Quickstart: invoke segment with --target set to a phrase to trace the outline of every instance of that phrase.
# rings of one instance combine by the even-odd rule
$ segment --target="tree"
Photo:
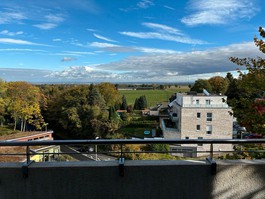
[[[147,108],[147,101],[145,95],[141,96],[139,97],[141,98],[137,98],[135,99],[134,108],[136,110],[145,110],[143,109]]]
[[[240,96],[244,95],[244,91],[241,89],[239,87],[238,79],[234,78],[232,74],[231,73],[227,73],[227,74],[226,78],[228,82],[228,86],[226,91],[225,93],[226,97],[227,95],[228,101],[229,102],[234,99],[239,99],[240,97]]]
[[[96,87],[92,84],[91,84],[89,89],[88,102],[90,106],[97,106],[101,108],[101,109],[105,109],[106,108],[106,104],[104,99],[100,93],[97,87]]]
[[[115,106],[116,104],[120,104],[121,97],[119,91],[116,89],[114,84],[108,83],[101,83],[96,86],[99,90],[101,95],[102,95],[105,101],[107,106]]]
[[[254,133],[265,134],[265,114],[260,113],[256,108],[256,102],[259,97],[261,101],[265,99],[264,90],[265,92],[265,59],[260,57],[254,58],[244,58],[230,57],[230,60],[234,63],[240,66],[244,66],[248,71],[247,75],[239,71],[239,75],[240,79],[237,82],[238,88],[242,91],[242,95],[230,101],[230,105],[232,105],[235,117],[237,117],[239,123],[247,128],[247,130]],[[259,31],[261,38],[260,40],[256,36],[254,39],[255,46],[256,45],[262,53],[265,53],[265,43],[263,40],[265,37],[265,33],[264,29],[260,26]]]
[[[0,122],[2,127],[3,125],[3,124],[5,121],[5,115],[7,114],[6,109],[6,83],[2,80],[0,78]]]
[[[43,119],[42,118],[40,105],[41,103],[45,104],[45,100],[46,101],[44,97],[41,93],[38,87],[37,87],[25,82],[11,82],[8,84],[7,93],[7,101],[8,111],[10,112],[11,116],[14,120],[15,126],[14,124],[14,129],[16,129],[16,126],[19,119],[21,126],[21,131],[25,131],[26,129],[26,124],[32,124],[38,129],[40,129],[44,123]],[[37,122],[35,121],[39,121],[39,123]]]
[[[203,91],[203,89],[205,89],[209,92],[212,92],[212,88],[208,80],[203,79],[199,79],[197,80],[196,80],[194,85],[192,86],[190,90],[193,91],[197,91],[195,92],[202,93]]]
[[[120,108],[122,110],[127,110],[127,101],[125,95],[123,95],[122,98],[122,102]]]
[[[228,80],[220,76],[213,76],[215,77],[211,77],[208,81],[210,83],[212,90],[211,88],[212,92],[213,92],[217,94],[221,94],[219,93],[224,94],[226,92],[228,85]]]

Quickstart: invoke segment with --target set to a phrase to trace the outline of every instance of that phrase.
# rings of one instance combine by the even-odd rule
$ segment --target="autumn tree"
[[[101,83],[95,86],[99,89],[100,94],[103,96],[103,97],[105,101],[107,106],[109,107],[111,106],[115,106],[116,104],[120,104],[121,98],[120,94],[117,89],[116,89],[114,84],[108,83]]]
[[[255,110],[256,104],[256,100],[261,98],[261,101],[265,100],[265,93],[264,95],[265,87],[265,59],[261,57],[251,58],[244,58],[230,57],[230,60],[234,63],[240,66],[244,66],[248,71],[247,75],[239,71],[239,80],[237,85],[240,90],[242,95],[235,99],[229,102],[233,108],[234,114],[237,118],[240,124],[246,127],[248,131],[250,131],[254,133],[265,134],[265,114],[259,112],[256,108]],[[254,42],[261,52],[265,54],[265,43],[263,40],[265,37],[265,33],[264,29],[260,26],[259,31],[261,38],[254,37]]]
[[[6,83],[2,80],[0,78],[0,123],[2,127],[5,120],[5,115],[7,114],[6,109]]]
[[[208,81],[211,86],[211,89],[213,93],[220,94],[220,93],[223,94],[226,92],[228,85],[228,81],[227,79],[220,76],[213,76],[215,77],[211,77]]]
[[[17,123],[19,120],[21,125],[20,131],[25,131],[26,129],[26,123],[34,125],[36,129],[41,129],[44,122],[41,114],[41,110],[40,105],[41,103],[45,104],[45,99],[43,95],[41,93],[38,87],[37,87],[25,82],[9,82],[8,85],[6,93],[7,93],[7,101],[8,111],[10,112],[11,116],[14,120],[15,126],[14,124],[14,129],[16,129]]]

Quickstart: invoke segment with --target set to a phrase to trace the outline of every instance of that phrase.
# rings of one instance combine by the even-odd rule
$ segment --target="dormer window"
[[[210,100],[206,100],[206,105],[210,105],[211,101]]]

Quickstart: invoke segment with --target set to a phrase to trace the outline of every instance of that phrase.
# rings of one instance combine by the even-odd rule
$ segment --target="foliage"
[[[148,151],[152,151],[165,152],[170,151],[170,149],[169,144],[149,144],[151,145],[146,145],[148,146],[144,149]]]
[[[210,84],[212,89],[211,89],[213,93],[218,94],[224,94],[226,92],[228,85],[228,81],[227,79],[220,76],[213,76],[215,77],[211,77],[208,81]]]
[[[145,110],[143,109],[147,108],[147,101],[145,95],[141,96],[139,97],[141,98],[137,98],[135,99],[134,108],[136,110]]]
[[[126,96],[124,94],[122,97],[122,102],[120,108],[122,110],[127,110],[128,105],[127,104]]]
[[[265,98],[264,92],[265,90],[265,59],[260,57],[254,58],[244,58],[230,57],[231,61],[240,66],[244,66],[248,71],[247,75],[239,71],[240,80],[233,82],[236,86],[233,91],[239,93],[240,95],[234,96],[232,95],[233,98],[230,98],[228,102],[232,106],[235,117],[237,117],[239,123],[247,128],[247,131],[260,134],[265,134],[265,113],[261,114],[255,107],[255,102],[257,98]],[[265,44],[263,40],[256,37],[254,39],[255,46],[256,45],[262,53],[265,53]],[[264,29],[260,27],[259,30],[261,38],[265,38],[265,33]]]
[[[7,88],[6,92],[7,98],[7,104],[8,110],[11,116],[14,120],[15,122],[14,129],[16,129],[17,122],[20,121],[21,125],[21,131],[25,131],[26,129],[26,123],[28,123],[34,125],[37,129],[41,129],[44,124],[44,121],[41,114],[41,110],[40,103],[45,104],[46,101],[44,97],[41,93],[38,87],[36,87],[28,83],[24,82],[9,82]]]
[[[221,159],[261,159],[265,158],[265,154],[264,151],[265,147],[264,145],[254,144],[250,144],[246,145],[239,145],[235,147],[235,152],[231,154],[226,154],[217,158]]]
[[[84,85],[76,85],[64,87],[61,90],[59,86],[56,90],[53,85],[53,89],[48,88],[44,88],[44,93],[49,93],[48,109],[44,111],[45,117],[51,126],[57,129],[64,131],[69,136],[73,137],[84,138],[105,137],[108,133],[112,133],[116,131],[119,127],[119,120],[115,120],[115,118],[109,118],[109,113],[106,108],[107,106],[105,101],[97,86],[91,85],[90,86]],[[55,92],[50,92],[51,89]]]
[[[197,91],[195,92],[202,93],[203,91],[203,89],[205,89],[209,92],[212,92],[212,88],[211,85],[208,80],[201,79],[197,79],[199,80],[196,80],[194,85],[192,86],[190,90],[193,91]]]
[[[101,108],[102,109],[104,109],[106,105],[104,98],[102,96],[99,91],[97,87],[95,87],[92,83],[89,88],[88,100],[88,104],[91,106],[97,106]]]
[[[120,94],[116,88],[114,84],[108,83],[101,83],[95,86],[98,88],[106,103],[106,106],[115,106],[116,104],[120,104],[120,100],[121,100]]]

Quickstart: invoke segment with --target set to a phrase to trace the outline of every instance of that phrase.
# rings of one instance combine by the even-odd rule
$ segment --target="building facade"
[[[185,139],[232,139],[233,127],[233,118],[231,115],[232,110],[231,109],[226,102],[227,98],[226,96],[214,95],[210,95],[207,91],[203,94],[191,93],[177,93],[174,101],[169,104],[169,113],[171,121],[175,124],[176,138]],[[205,151],[209,151],[210,147],[209,145],[200,145],[194,146],[185,147],[185,145],[180,146],[172,146],[172,150],[179,151],[188,151],[195,152],[193,156],[206,155],[199,152]],[[232,151],[232,145],[214,145],[214,151]],[[189,153],[188,156],[191,156]]]

